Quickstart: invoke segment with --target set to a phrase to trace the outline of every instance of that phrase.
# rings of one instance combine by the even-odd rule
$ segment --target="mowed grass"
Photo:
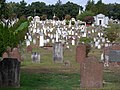
[[[115,72],[114,71],[104,70],[104,77],[103,79],[105,83],[104,82],[104,87],[99,89],[81,89],[80,86],[80,66],[76,61],[76,46],[70,46],[70,49],[64,49],[64,61],[68,60],[70,61],[70,65],[69,66],[65,66],[64,63],[54,63],[52,59],[52,48],[48,50],[49,49],[41,48],[35,48],[33,51],[39,52],[41,55],[41,62],[39,63],[32,63],[30,53],[26,53],[25,51],[23,54],[25,59],[22,63],[21,61],[21,69],[20,84],[20,88],[4,88],[0,89],[1,90],[120,90],[120,73],[119,71]],[[90,55],[94,55],[98,57],[100,57],[99,56],[101,52],[100,50],[95,50],[95,49],[91,51]]]

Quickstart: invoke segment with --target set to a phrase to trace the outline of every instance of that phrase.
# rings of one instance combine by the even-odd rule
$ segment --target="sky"
[[[86,6],[84,5],[86,5],[88,0],[61,0],[63,4],[69,1],[75,3],[84,7]],[[50,4],[54,4],[59,0],[25,0],[25,3],[26,1],[29,5],[31,2],[41,1],[39,2],[45,2],[48,6]],[[101,0],[104,1],[102,2],[106,4],[109,3],[115,3],[115,2],[120,4],[120,0]],[[13,2],[20,2],[22,0],[5,0],[8,2],[12,1]],[[99,0],[94,0],[95,2],[95,3]]]

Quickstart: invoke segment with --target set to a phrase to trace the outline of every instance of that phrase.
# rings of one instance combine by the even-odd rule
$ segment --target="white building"
[[[95,25],[107,26],[108,24],[109,18],[102,14],[97,14],[99,15],[94,16],[95,21]]]

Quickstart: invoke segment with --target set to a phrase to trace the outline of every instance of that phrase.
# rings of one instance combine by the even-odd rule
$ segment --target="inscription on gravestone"
[[[63,46],[61,42],[55,42],[54,46],[53,47],[53,58],[54,62],[57,62],[62,63],[63,61]]]

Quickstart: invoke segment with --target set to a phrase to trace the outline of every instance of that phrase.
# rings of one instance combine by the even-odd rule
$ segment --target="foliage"
[[[87,16],[83,18],[83,22],[84,21],[88,24],[92,24],[94,21],[94,17],[92,16]]]
[[[94,0],[90,1],[92,0],[88,0],[87,4],[86,5],[85,11],[92,11],[96,8],[94,8],[95,5]]]
[[[94,0],[90,1],[90,0],[87,2],[86,9],[86,11],[93,11],[91,12],[95,13],[95,15],[102,13],[102,14],[107,15],[108,10],[107,9],[106,5],[101,1],[103,0],[99,0],[95,5]],[[103,10],[103,8],[104,8],[104,9]]]
[[[106,5],[108,12],[108,14],[107,15],[111,18],[115,19],[119,19],[120,21],[120,4],[115,3],[113,4],[108,4]]]
[[[9,28],[9,26],[3,26],[1,23],[0,26],[0,44],[1,42],[0,47],[0,56],[1,56],[3,52],[7,49],[7,46],[10,46],[11,48],[15,47],[19,44],[24,41],[24,37],[27,31],[28,23],[28,22],[23,20],[23,18],[21,18],[18,22],[13,25],[14,26]]]
[[[83,14],[77,15],[77,20],[85,21],[84,20],[84,18],[87,16],[95,16],[93,15],[95,14],[90,11],[84,11],[86,12],[81,13]]]
[[[103,0],[99,0],[95,5],[95,9],[94,13],[96,14],[100,14],[101,13],[105,15],[107,15],[108,9],[107,11],[106,5],[101,1]]]
[[[76,23],[73,21],[71,21],[71,24],[74,25]]]
[[[90,44],[92,40],[92,38],[82,37],[80,39],[80,43],[84,43],[83,42],[86,44]]]
[[[7,17],[8,9],[6,2],[5,1],[7,0],[0,0],[0,22],[3,18],[7,18],[8,16]]]
[[[69,21],[67,19],[66,21],[66,25],[69,25]]]
[[[119,30],[119,26],[115,24],[112,24],[110,28],[106,28],[105,31],[104,37],[107,38],[108,38],[108,39],[112,44],[119,36],[120,31]]]
[[[66,4],[62,4],[60,0],[54,5],[47,5],[43,2],[38,2],[40,1],[35,2],[31,2],[33,3],[27,5],[25,1],[23,0],[22,1],[18,3],[12,2],[8,3],[8,6],[10,6],[10,9],[11,13],[16,13],[17,17],[19,17],[23,15],[28,16],[36,16],[34,15],[40,16],[45,15],[49,16],[46,18],[51,19],[53,19],[54,12],[55,13],[57,17],[61,20],[63,20],[66,14],[67,16],[67,14],[75,18],[78,13],[79,7],[82,9],[82,6],[80,6],[71,2],[67,2]]]

